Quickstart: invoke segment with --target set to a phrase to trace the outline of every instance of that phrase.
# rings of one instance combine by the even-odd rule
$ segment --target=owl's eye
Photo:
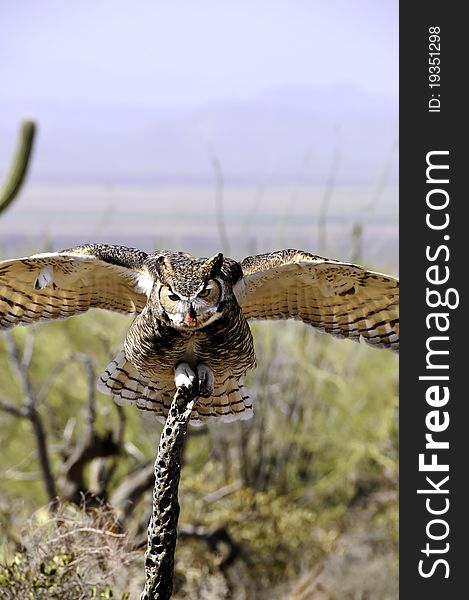
[[[169,293],[168,296],[168,298],[172,301],[179,301],[181,299],[178,295],[173,293]]]
[[[211,291],[211,288],[207,287],[200,292],[199,291],[198,297],[203,298],[205,298],[209,296]]]

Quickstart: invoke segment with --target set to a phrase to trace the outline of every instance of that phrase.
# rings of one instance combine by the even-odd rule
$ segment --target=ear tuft
[[[224,257],[222,253],[219,253],[206,260],[205,265],[204,265],[208,272],[208,277],[211,278],[215,277],[220,271],[222,267],[224,261]]]
[[[171,265],[167,259],[164,255],[159,255],[156,259],[155,263],[156,269],[160,277],[162,277],[164,273],[166,273],[171,269]]]

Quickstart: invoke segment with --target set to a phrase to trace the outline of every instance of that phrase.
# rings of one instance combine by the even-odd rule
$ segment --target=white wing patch
[[[141,272],[137,273],[136,278],[136,291],[140,293],[145,294],[148,298],[153,288],[154,280],[149,274],[150,273],[146,272]]]
[[[54,270],[51,265],[47,265],[47,266],[40,270],[35,283],[34,288],[37,289],[43,289],[49,285],[52,285],[54,281]]]

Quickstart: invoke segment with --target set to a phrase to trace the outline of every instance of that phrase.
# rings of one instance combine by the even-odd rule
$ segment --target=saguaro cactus
[[[36,125],[34,121],[26,118],[21,124],[19,138],[16,153],[11,167],[3,184],[0,188],[0,213],[7,209],[17,195],[25,179],[30,161],[31,154],[36,131]]]

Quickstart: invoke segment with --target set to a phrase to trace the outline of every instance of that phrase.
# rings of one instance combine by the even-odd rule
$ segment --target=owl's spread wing
[[[358,341],[362,337],[367,343],[399,351],[399,282],[395,278],[370,271],[358,266],[328,259],[297,250],[286,250],[246,258],[242,262],[243,277],[234,287],[235,294],[246,319],[298,319],[333,335]]]
[[[37,254],[29,257],[0,261],[0,329],[6,329],[18,325],[27,324],[37,321],[66,318],[86,311],[90,308],[100,308],[122,313],[140,313],[147,301],[147,295],[152,283],[151,276],[144,267],[145,253],[133,248],[98,244],[92,244],[73,248],[60,252]]]

